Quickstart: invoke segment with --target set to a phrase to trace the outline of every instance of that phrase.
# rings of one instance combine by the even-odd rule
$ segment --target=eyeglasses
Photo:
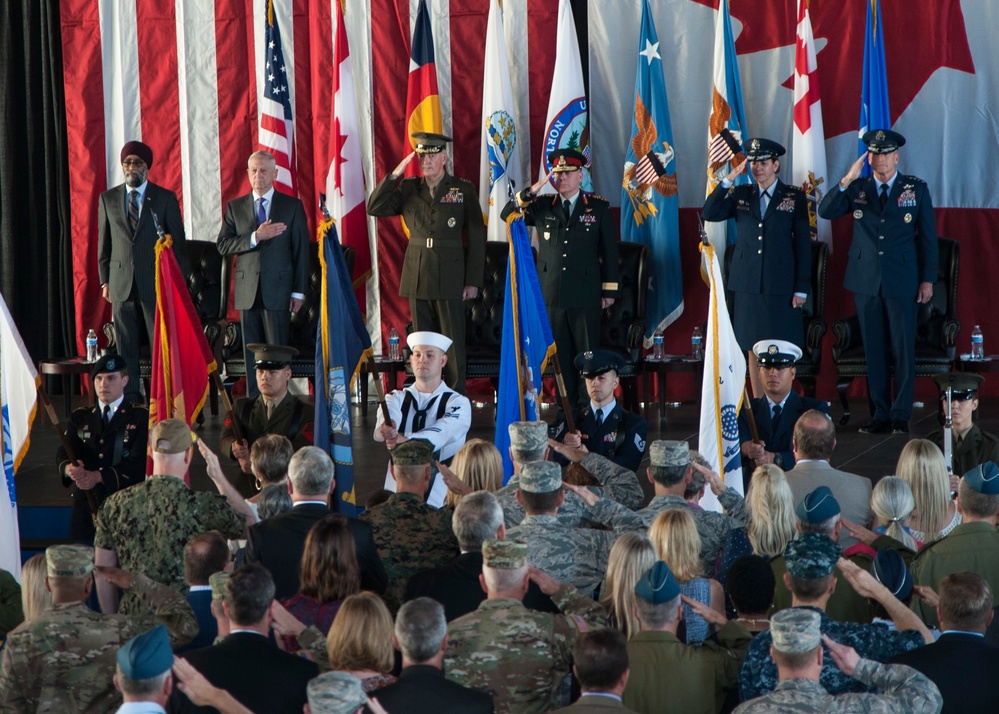
[[[140,159],[135,160],[127,159],[122,162],[122,167],[143,167],[147,163]]]

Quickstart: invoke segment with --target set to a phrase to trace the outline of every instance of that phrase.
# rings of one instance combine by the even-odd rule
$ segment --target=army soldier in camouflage
[[[735,711],[739,714],[769,714],[773,713],[826,714],[877,712],[905,712],[909,714],[931,714],[941,711],[943,699],[935,684],[916,670],[908,666],[882,664],[859,656],[854,648],[838,643],[822,633],[820,615],[814,611],[796,608],[778,613],[773,617],[770,632],[772,638],[771,655],[776,664],[780,680],[776,690],[739,706]],[[842,694],[835,696],[826,691],[819,682],[826,656],[823,643],[828,650],[835,667],[845,675],[855,678],[862,686],[880,693]]]
[[[752,636],[743,624],[737,621],[726,622],[724,615],[707,606],[697,611],[704,616],[718,618],[720,626],[717,635],[719,646],[710,641],[690,647],[677,637],[677,629],[683,617],[680,586],[666,563],[659,560],[644,574],[635,587],[635,605],[640,631],[633,634],[628,646],[631,675],[625,688],[623,700],[625,705],[644,714],[697,713],[716,714],[724,699],[724,690],[736,688],[738,681],[739,667]],[[695,601],[686,600],[693,606]]]
[[[861,657],[885,663],[896,655],[932,642],[933,637],[921,620],[868,572],[840,557],[840,547],[825,535],[814,533],[805,533],[788,544],[785,555],[788,571],[782,578],[792,593],[792,610],[800,608],[818,614],[821,632],[837,642],[855,648]],[[880,624],[860,624],[834,621],[824,611],[836,583],[833,572],[837,567],[861,597],[872,598],[882,605],[897,629],[891,630]],[[778,683],[778,671],[770,656],[771,632],[765,631],[756,636],[748,649],[740,674],[741,701],[746,701],[773,691]],[[827,657],[822,666],[819,682],[830,694],[871,691],[867,684],[845,674]]]
[[[348,672],[332,671],[321,674],[310,681],[307,687],[307,694],[310,711],[316,714],[353,714],[362,709],[369,700],[363,689],[361,680]]]
[[[529,562],[562,582],[570,583],[586,594],[591,596],[605,576],[611,547],[620,534],[631,531],[643,531],[647,528],[637,515],[623,506],[607,498],[601,498],[584,487],[563,483],[561,466],[550,461],[538,461],[525,464],[521,471],[517,498],[527,514],[520,525],[508,530],[507,538],[527,544]],[[568,527],[558,522],[557,512],[564,501],[565,493],[563,487],[577,494],[588,507],[591,519],[613,530]]]
[[[449,623],[444,668],[447,678],[493,695],[496,714],[538,714],[561,706],[558,695],[562,682],[570,672],[572,649],[579,635],[594,628],[607,626],[607,613],[600,605],[577,590],[528,565],[526,545],[510,540],[490,540],[483,543],[483,570],[481,581],[488,598],[474,611]],[[527,611],[522,602],[529,581],[535,582],[545,594],[550,595],[564,615]]]
[[[97,568],[97,577],[136,596],[142,607],[143,615],[98,614],[85,606],[93,586],[94,554],[92,547],[79,545],[56,545],[46,549],[47,586],[52,594],[52,603],[41,615],[11,632],[0,660],[0,712],[58,712],[111,711],[121,703],[121,697],[113,685],[117,651],[124,642],[159,623],[165,625],[174,646],[186,643],[196,634],[198,627],[193,611],[180,593],[143,575],[112,568]]]
[[[392,475],[396,482],[397,491],[385,502],[363,512],[359,518],[371,525],[374,540],[389,581],[385,596],[386,603],[394,613],[401,604],[407,582],[410,576],[427,569],[443,566],[459,554],[459,547],[451,527],[451,511],[447,509],[436,509],[424,502],[423,497],[430,485],[433,444],[423,439],[410,439],[390,449]]]
[[[702,466],[691,461],[689,447],[686,441],[672,441],[656,440],[649,446],[650,464],[648,468],[648,478],[655,488],[655,495],[648,505],[637,513],[647,528],[660,512],[674,508],[688,508],[693,515],[701,541],[701,560],[705,573],[714,573],[715,563],[730,531],[744,526],[747,518],[744,498],[734,488],[726,487],[717,474]],[[728,514],[724,514],[693,507],[684,497],[694,470],[701,474]]]
[[[634,472],[598,454],[589,453],[585,448],[574,448],[549,439],[546,422],[537,421],[533,422],[512,422],[508,428],[510,439],[510,455],[514,469],[514,474],[506,485],[496,493],[504,512],[505,524],[509,529],[523,522],[525,514],[516,497],[521,470],[526,463],[547,460],[550,447],[570,462],[579,464],[600,482],[602,486],[590,488],[593,492],[604,496],[629,508],[636,508],[644,498],[644,494]],[[565,500],[557,515],[559,523],[572,527],[595,524],[586,505],[579,496],[570,491],[565,494]]]
[[[161,583],[172,585],[183,594],[188,591],[183,576],[183,550],[188,540],[196,534],[215,529],[228,539],[245,538],[247,523],[254,520],[248,505],[223,474],[216,455],[200,440],[196,443],[208,465],[207,472],[220,494],[193,491],[184,482],[191,463],[196,437],[183,420],[167,419],[154,426],[150,439],[154,473],[141,484],[113,494],[102,506],[97,517],[96,560],[98,566],[121,566],[132,572],[140,572]],[[97,583],[102,612],[110,613],[118,611],[117,594],[107,583]],[[126,592],[120,611],[126,614],[145,611],[145,606],[132,593]]]
[[[453,339],[446,367],[446,383],[456,391],[464,395],[466,367],[466,318],[464,301],[476,298],[484,279],[486,234],[476,190],[470,182],[447,173],[447,145],[452,138],[439,134],[418,133],[411,136],[416,142],[415,151],[406,156],[398,166],[375,187],[367,202],[367,211],[371,216],[384,217],[401,215],[409,234],[399,289],[400,296],[408,298],[415,331],[435,331]],[[423,178],[402,178],[406,167],[416,155]]]
[[[133,405],[123,393],[129,381],[125,360],[119,354],[109,354],[98,360],[91,371],[92,384],[97,396],[97,404],[76,409],[66,425],[65,436],[74,452],[75,462],[69,461],[66,449],[61,444],[56,453],[63,486],[73,488],[70,536],[74,541],[92,543],[95,530],[87,493],[92,494],[98,507],[112,493],[142,481],[146,474],[146,450],[149,415],[145,408]]]

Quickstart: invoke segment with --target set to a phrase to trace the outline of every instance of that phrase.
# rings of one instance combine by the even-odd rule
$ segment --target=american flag
[[[737,154],[742,149],[739,145],[739,138],[732,133],[728,128],[723,128],[718,134],[713,137],[709,145],[708,159],[712,163],[718,163],[727,161]]]
[[[649,185],[667,172],[662,162],[654,152],[650,151],[638,161],[636,168],[635,177],[638,183]]]
[[[262,85],[263,91],[259,105],[259,143],[275,156],[278,172],[276,183],[279,188],[294,195],[296,182],[293,168],[294,126],[290,95],[290,87],[278,23],[274,13],[273,0],[268,0],[265,34],[265,61]]]

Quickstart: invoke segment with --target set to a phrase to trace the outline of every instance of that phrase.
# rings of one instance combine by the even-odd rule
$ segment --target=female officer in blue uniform
[[[782,183],[777,177],[780,167],[779,157],[786,153],[783,146],[769,139],[753,138],[743,146],[747,159],[733,169],[706,199],[702,214],[704,221],[736,220],[737,236],[729,272],[727,289],[734,293],[734,330],[741,347],[747,351],[754,396],[762,393],[756,359],[751,347],[761,339],[782,339],[804,348],[803,318],[800,310],[810,289],[811,235],[805,194],[800,188]],[[733,186],[735,178],[745,172],[747,160],[754,179],[753,184]]]

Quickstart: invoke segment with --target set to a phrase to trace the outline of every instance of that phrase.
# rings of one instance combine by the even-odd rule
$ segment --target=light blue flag
[[[331,506],[337,512],[352,517],[359,513],[354,486],[350,400],[351,388],[359,373],[361,364],[372,354],[370,339],[356,299],[333,221],[328,219],[319,228],[321,262],[322,266],[321,313],[317,328],[316,351],[314,444],[328,452],[334,462],[336,486]]]
[[[864,50],[861,103],[858,136],[858,157],[866,153],[867,149],[861,138],[868,130],[891,129],[891,116],[889,103],[882,23],[879,0],[869,0],[868,4]],[[861,174],[865,177],[871,175],[871,169],[868,163],[864,163]]]
[[[537,403],[542,381],[542,375],[549,359],[556,351],[542,295],[530,241],[523,219],[519,216],[508,221],[509,256],[505,289],[503,329],[494,442],[504,460],[504,484],[513,473],[509,453],[508,424],[518,421],[538,421]]]
[[[673,143],[673,136],[659,42],[648,0],[644,0],[637,56],[638,61],[631,137],[625,157],[621,204],[621,240],[642,243],[649,247],[653,265],[645,342],[649,347],[655,332],[668,326],[678,318],[683,310],[683,291],[680,255],[676,166]]]

